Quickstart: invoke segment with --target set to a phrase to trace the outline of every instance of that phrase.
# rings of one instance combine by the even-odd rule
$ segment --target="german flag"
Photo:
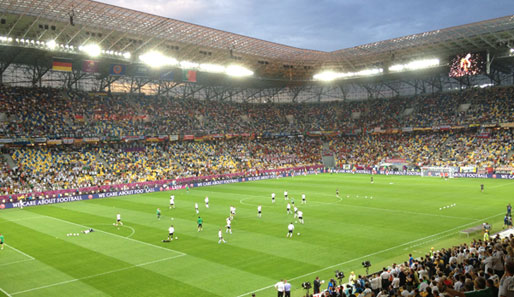
[[[52,66],[52,70],[57,71],[71,72],[72,70],[72,61],[67,59],[64,59],[54,58]]]

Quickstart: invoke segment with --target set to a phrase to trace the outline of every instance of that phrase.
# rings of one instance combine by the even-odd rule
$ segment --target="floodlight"
[[[82,47],[81,51],[85,52],[88,55],[92,57],[95,57],[100,55],[101,53],[101,49],[99,45],[97,44],[95,44],[91,43],[93,44],[88,44]],[[73,47],[69,47],[72,49],[73,49]],[[79,48],[80,50],[80,47]]]
[[[425,68],[435,67],[439,65],[439,59],[424,59],[422,60],[418,60],[412,61],[406,64],[396,64],[389,67],[389,71],[397,72],[401,71],[412,70],[426,69]]]
[[[237,77],[241,77],[252,76],[254,72],[244,67],[237,65],[231,65],[226,67],[225,72],[227,75]]]
[[[198,67],[199,65],[198,63],[187,61],[181,61],[180,63],[180,67],[182,68],[189,69],[193,69]]]
[[[26,41],[24,39],[20,39],[20,42],[23,43]]]
[[[335,72],[331,71],[325,71],[320,73],[319,73],[313,76],[314,79],[316,80],[327,81],[331,81],[337,78],[337,74]]]
[[[159,68],[157,67],[165,66],[174,65],[178,64],[178,61],[174,58],[165,56],[159,52],[153,51],[151,51],[139,56],[139,59],[144,63],[152,67]]]
[[[12,37],[9,37],[8,40],[8,42],[12,42],[13,41]]]
[[[46,46],[50,49],[52,50],[55,49],[55,48],[57,45],[55,41],[56,40],[50,40],[46,42]]]
[[[216,73],[220,73],[225,72],[225,67],[221,65],[216,64],[212,64],[204,63],[199,65],[200,70],[202,71]]]
[[[124,54],[123,52],[123,57],[126,59],[130,59],[131,57],[131,53],[129,52],[125,52]]]

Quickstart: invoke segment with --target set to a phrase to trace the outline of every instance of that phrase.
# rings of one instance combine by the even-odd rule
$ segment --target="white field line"
[[[25,260],[21,260],[5,263],[0,264],[0,267],[9,265],[21,263],[35,260],[33,259],[23,259]]]
[[[31,260],[34,260],[35,258],[15,248],[9,245],[5,244],[8,247],[23,255]]]
[[[181,255],[183,256],[187,255],[185,253],[175,250],[159,246],[142,241],[137,240],[129,237],[122,236],[117,234],[104,231],[103,230],[95,229],[95,232],[99,232],[113,236],[127,240],[135,242],[156,248],[157,248],[168,251],[172,251]],[[75,223],[61,219],[49,216],[39,214],[41,215],[41,216],[50,218],[55,220],[74,225],[84,228],[89,229],[87,226]]]
[[[5,289],[0,288],[0,291],[6,295],[6,296],[11,297],[13,296],[11,295],[4,290]]]
[[[301,278],[333,268],[338,266],[343,265],[363,259],[392,250],[405,246],[434,237],[450,232],[452,232],[463,227],[485,221],[491,218],[499,216],[504,214],[504,212],[484,218],[483,218],[470,223],[464,224],[454,228],[414,240],[395,246],[372,253],[336,264],[314,271],[292,278],[287,279],[291,281]],[[273,287],[275,285],[271,285],[254,290],[253,290],[237,296],[238,297],[246,296],[247,295],[265,290]]]
[[[135,233],[135,229],[129,226],[124,226],[132,230],[131,234],[130,234],[127,236],[125,237],[128,238],[132,237]]]
[[[181,254],[161,259],[143,263],[129,266],[129,267],[122,268],[109,271],[88,276],[80,278],[77,278],[69,280],[42,286],[25,290],[12,293],[10,295],[5,292],[8,296],[17,295],[34,291],[47,288],[66,284],[83,280],[93,278],[123,271],[152,264],[153,264],[173,259],[180,257],[185,256],[185,254]]]

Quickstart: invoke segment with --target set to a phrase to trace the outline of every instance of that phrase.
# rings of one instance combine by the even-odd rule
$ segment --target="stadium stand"
[[[450,296],[504,296],[508,290],[508,281],[514,272],[514,237],[511,235],[502,239],[498,235],[490,240],[475,240],[469,244],[465,243],[454,247],[437,250],[433,249],[424,256],[415,259],[411,257],[401,264],[394,263],[381,271],[365,276],[354,277],[346,285],[338,285],[336,280],[332,279],[321,293],[313,295],[317,297],[342,296],[382,296],[423,297],[440,296],[444,293]]]
[[[65,92],[49,88],[24,88],[1,86],[0,91],[0,114],[4,115],[0,127],[0,138],[13,141],[3,148],[4,155],[0,179],[0,195],[16,195],[56,190],[86,188],[101,185],[112,185],[224,174],[253,174],[261,170],[303,166],[322,165],[321,148],[325,141],[337,160],[337,167],[349,166],[371,170],[387,159],[404,159],[410,170],[418,170],[422,166],[471,166],[491,170],[499,167],[514,168],[512,129],[501,124],[514,122],[514,87],[478,89],[454,93],[382,100],[316,104],[252,104],[195,100],[179,100],[159,97],[91,96],[80,91]],[[352,112],[360,112],[360,118],[352,119]],[[467,104],[467,111],[459,111],[461,104]]]

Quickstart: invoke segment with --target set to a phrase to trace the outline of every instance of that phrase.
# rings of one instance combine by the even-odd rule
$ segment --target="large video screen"
[[[450,58],[450,68],[449,77],[457,77],[477,75],[485,72],[486,66],[486,59],[484,53],[465,53]]]

